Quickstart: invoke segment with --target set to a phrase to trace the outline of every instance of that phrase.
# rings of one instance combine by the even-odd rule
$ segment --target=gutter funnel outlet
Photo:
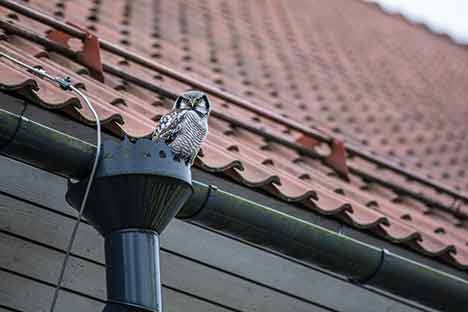
[[[148,139],[140,139],[133,143],[126,138],[121,142],[108,141],[104,143],[102,155],[83,215],[105,237],[107,287],[108,303],[104,309],[105,312],[143,311],[162,312],[159,254],[159,236],[193,193],[190,166],[174,158],[172,153],[166,144],[152,142]],[[78,210],[85,191],[87,180],[82,180],[76,183],[70,183],[65,199]]]

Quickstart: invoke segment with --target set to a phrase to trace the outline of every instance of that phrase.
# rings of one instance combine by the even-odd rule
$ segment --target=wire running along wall
[[[31,66],[5,53],[0,51],[0,56],[4,57],[18,65],[24,68],[29,72],[37,76],[42,79],[47,79],[57,84],[57,86],[64,90],[75,92],[85,103],[94,116],[96,123],[96,152],[89,180],[86,186],[86,190],[83,196],[78,214],[72,230],[70,238],[68,242],[65,256],[60,270],[59,277],[54,290],[54,293],[50,308],[50,312],[54,312],[57,301],[59,292],[63,281],[64,275],[79,226],[82,219],[90,189],[93,183],[101,152],[101,126],[99,117],[96,111],[86,95],[74,86],[73,85],[69,77],[58,77],[48,74],[44,69]]]

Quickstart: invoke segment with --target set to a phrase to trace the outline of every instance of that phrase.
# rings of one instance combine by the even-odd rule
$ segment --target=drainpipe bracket
[[[193,195],[187,203],[180,211],[177,216],[178,219],[185,220],[189,219],[192,220],[196,219],[202,212],[203,214],[204,209],[210,201],[214,193],[218,191],[218,187],[214,185],[207,185],[197,182],[194,187],[195,190]]]
[[[0,123],[2,126],[2,131],[0,134],[0,151],[4,150],[14,141],[16,137],[18,132],[21,128],[22,122],[27,118],[23,117],[27,107],[25,103],[23,108],[19,115],[11,113],[0,108],[1,115],[0,113]]]
[[[349,281],[356,284],[366,284],[374,278],[379,272],[384,264],[385,258],[389,253],[388,249],[382,248],[380,254],[380,259],[376,266],[374,270],[372,270],[370,274],[361,276],[361,277],[348,278]]]

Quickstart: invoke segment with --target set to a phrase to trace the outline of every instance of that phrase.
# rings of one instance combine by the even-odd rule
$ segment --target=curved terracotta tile
[[[232,136],[229,136],[230,139],[236,141],[241,142],[246,145],[249,146],[256,148],[264,144],[265,144],[265,139],[260,136],[243,129],[234,127],[234,131]]]
[[[464,248],[456,248],[456,252],[451,252],[450,254],[451,260],[450,258],[451,264],[452,264],[463,270],[468,270],[468,251]]]
[[[38,44],[32,42],[22,38],[18,36],[13,36],[9,35],[8,40],[9,45],[16,47],[20,50],[24,52],[22,53],[26,55],[31,55],[36,57],[40,55],[47,55],[48,53],[43,47]]]
[[[421,234],[415,229],[402,223],[395,220],[387,217],[387,222],[380,224],[379,228],[382,232],[379,234],[383,234],[388,239],[396,243],[407,243],[411,244],[421,239]]]
[[[62,73],[62,75],[66,75],[72,79],[73,84],[79,84],[83,86],[85,90],[84,92],[89,95],[91,94],[112,105],[112,103],[121,102],[125,105],[128,105],[125,98],[120,94],[116,91],[109,88],[102,84],[97,84],[95,80],[86,75],[80,75],[72,71],[67,71]],[[47,64],[49,69],[53,67],[56,72],[60,72],[60,68],[55,61],[50,60],[46,58],[41,58],[42,63]]]
[[[23,94],[25,96],[29,94],[29,98],[34,96],[34,90],[38,89],[37,83],[32,79],[24,79],[24,77],[17,77],[20,79],[15,79],[16,77],[11,77],[9,78],[14,78],[7,81],[6,82],[3,78],[0,84],[0,88],[4,91],[11,91]],[[0,67],[0,75],[2,75],[3,71]],[[14,73],[9,71],[8,73],[13,75],[14,75]]]
[[[426,215],[416,211],[409,211],[402,206],[391,203],[380,201],[380,205],[376,206],[375,209],[390,217],[396,221],[393,222],[398,222],[410,227],[415,231],[420,231],[437,239],[448,245],[453,245],[462,244],[464,240],[468,239],[466,235],[462,235],[454,226],[440,220],[438,221]],[[439,230],[443,232],[439,234],[435,234]]]
[[[242,142],[237,142],[228,138],[223,138],[213,133],[208,136],[210,141],[211,142],[215,142],[219,148],[224,148],[223,147],[236,153],[243,162],[248,162],[259,170],[270,173],[270,176],[278,176],[280,180],[279,183],[272,184],[265,186],[269,192],[276,195],[284,200],[292,202],[303,201],[312,198],[316,199],[317,197],[315,190],[318,186],[312,185],[301,180],[290,174],[293,167],[287,167],[282,170],[283,161],[278,159],[278,166],[275,166],[275,162],[267,154],[262,151],[253,149],[248,147]],[[268,181],[268,179],[264,179],[264,181]]]
[[[237,159],[233,157],[228,154],[221,151],[213,146],[207,142],[205,142],[202,147],[203,151],[203,156],[199,155],[198,159],[200,162],[200,167],[205,170],[209,172],[232,172],[234,168],[243,169],[242,163]]]
[[[455,252],[456,249],[454,245],[449,245],[425,233],[421,233],[421,240],[416,241],[410,246],[423,253],[433,257],[437,257],[445,255],[445,254]]]
[[[24,96],[36,103],[49,109],[61,109],[69,105],[80,107],[80,102],[72,93],[62,90],[51,82],[40,79],[19,66],[4,58],[0,58],[1,67],[0,74],[4,75],[8,79],[2,79],[2,83],[6,89],[19,92]],[[15,51],[4,46],[4,44],[0,41],[0,50],[18,59],[27,63],[27,60]]]
[[[80,107],[81,105],[79,100],[75,94],[71,92],[66,91],[62,91],[59,87],[49,82],[38,80],[38,89],[35,93],[37,97],[39,104],[49,109],[61,109],[64,107],[71,105],[71,106]]]
[[[123,124],[124,120],[120,112],[116,111],[116,109],[108,105],[99,98],[92,94],[89,94],[83,91],[84,95],[88,98],[91,104],[95,110],[101,122],[105,123],[110,121],[114,121]],[[77,110],[87,122],[88,124],[93,125],[95,124],[95,118],[93,114],[86,105],[83,105],[82,108],[78,109]]]
[[[227,174],[240,181],[244,184],[250,187],[262,187],[268,185],[272,183],[280,183],[280,178],[276,175],[271,175],[270,173],[263,170],[256,166],[251,165],[247,162],[241,162],[244,170],[235,167],[232,174],[229,173]]]
[[[122,124],[117,124],[128,136],[136,138],[149,137],[153,133],[154,129],[154,125],[152,124],[145,123],[140,120],[132,115],[125,113],[127,112],[122,112],[124,123]]]
[[[283,159],[285,160],[292,161],[297,158],[301,156],[300,155],[297,151],[287,147],[281,145],[277,143],[270,143],[270,148],[272,149],[268,151],[268,153],[274,156],[278,155],[279,156]]]
[[[280,176],[280,183],[273,183],[264,187],[269,193],[275,194],[279,197],[285,201],[292,202],[300,202],[311,199],[317,199],[317,193],[310,187],[297,183],[293,180],[283,176]]]
[[[297,180],[288,176],[287,173],[281,173],[273,168],[260,164],[255,164],[255,162],[261,161],[262,158],[267,160],[266,156],[259,152],[251,150],[247,151],[244,146],[241,147],[231,140],[231,145],[225,145],[230,141],[227,139],[222,139],[213,133],[209,137],[210,142],[216,142],[219,149],[220,148],[218,144],[224,144],[224,148],[230,149],[230,147],[234,147],[236,149],[233,149],[242,161],[245,170],[242,172],[237,172],[241,177],[244,182],[248,181],[248,185],[255,186],[261,186],[271,193],[287,201],[303,201],[312,198],[316,198],[317,196],[314,190]]]
[[[389,223],[388,218],[381,214],[373,211],[362,206],[358,204],[350,204],[352,210],[346,210],[340,217],[352,224],[354,226],[361,229],[380,230],[376,227]]]
[[[303,203],[308,207],[316,210],[323,214],[328,215],[335,215],[340,216],[338,215],[344,216],[344,213],[347,211],[351,212],[353,209],[351,205],[345,200],[336,196],[332,193],[322,192],[318,192],[317,195],[318,199],[312,199]]]

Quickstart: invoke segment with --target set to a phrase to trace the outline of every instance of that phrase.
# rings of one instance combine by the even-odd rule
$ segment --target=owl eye
[[[183,97],[179,97],[176,102],[175,104],[175,108],[180,109],[185,109],[192,106],[191,105],[190,100],[187,100],[189,99]]]

